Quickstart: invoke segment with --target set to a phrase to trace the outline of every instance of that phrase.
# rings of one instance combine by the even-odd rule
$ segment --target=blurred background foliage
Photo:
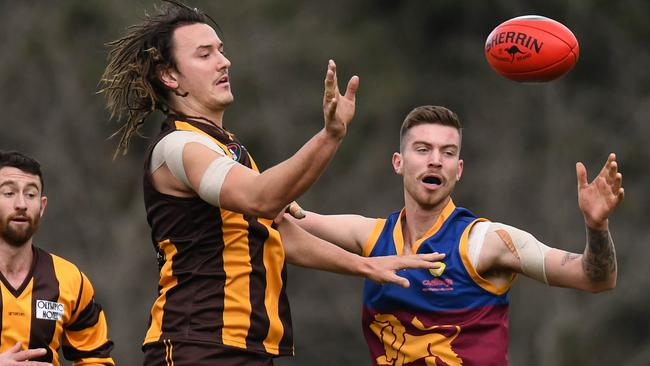
[[[575,161],[585,161],[591,179],[612,151],[618,154],[627,197],[610,222],[619,260],[618,288],[598,295],[547,287],[521,277],[511,291],[511,365],[647,365],[650,358],[650,319],[649,229],[650,95],[650,24],[648,0],[536,1],[491,0],[478,2],[409,0],[305,1],[193,1],[189,3],[210,13],[222,27],[236,100],[226,114],[224,126],[238,135],[262,167],[269,167],[287,158],[322,127],[322,82],[328,58],[337,60],[341,88],[353,74],[361,76],[357,115],[343,144],[327,171],[300,201],[307,208],[325,213],[357,213],[380,218],[403,206],[401,181],[392,171],[389,158],[398,147],[398,128],[409,109],[422,104],[442,104],[457,112],[465,125],[463,153],[466,171],[453,199],[482,216],[526,229],[551,246],[579,252],[584,248],[584,225],[576,203]],[[98,299],[108,314],[115,359],[122,365],[141,364],[140,346],[157,283],[156,264],[142,203],[141,174],[144,146],[158,128],[160,116],[151,118],[127,155],[111,161],[117,140],[108,138],[119,126],[108,118],[102,95],[96,95],[107,52],[103,44],[118,37],[154,5],[152,1],[121,0],[0,1],[0,107],[5,115],[1,123],[0,148],[20,150],[39,158],[44,168],[49,205],[35,244],[78,263],[94,283]],[[289,285],[296,339],[296,358],[276,360],[277,365],[362,365],[370,363],[360,327],[362,279],[290,267]],[[521,84],[502,79],[489,68],[483,56],[483,44],[490,31],[502,21],[524,14],[539,14],[558,20],[572,29],[580,43],[580,61],[570,73],[558,81],[540,84]]]

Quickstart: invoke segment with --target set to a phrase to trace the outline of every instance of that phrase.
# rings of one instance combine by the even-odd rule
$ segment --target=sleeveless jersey
[[[218,144],[229,158],[257,171],[257,167],[245,148],[228,132],[218,127],[170,115],[163,125],[160,133],[149,147],[145,163],[144,186],[144,199],[154,247],[158,255],[160,275],[157,298],[152,308],[149,327],[143,345],[154,342],[189,342],[230,346],[275,356],[293,354],[292,327],[288,300],[285,291],[287,282],[284,252],[279,233],[270,220],[249,216],[212,206],[198,197],[181,198],[160,193],[153,186],[149,167],[152,151],[157,142],[173,131],[193,131],[208,136]]]
[[[60,366],[58,350],[62,348],[64,357],[76,364],[92,364],[115,365],[110,356],[113,344],[107,337],[108,330],[106,321],[102,308],[94,300],[94,289],[87,277],[73,264],[64,259],[33,246],[33,257],[32,266],[24,282],[16,290],[0,272],[0,353],[4,353],[18,342],[22,342],[22,348],[45,348],[47,352],[45,356],[31,361],[51,362],[54,366]]]
[[[456,208],[451,199],[438,220],[423,237],[414,243],[413,252],[418,254],[435,252],[447,254],[442,261],[444,270],[409,269],[400,271],[397,274],[410,280],[410,288],[404,288],[390,284],[382,285],[366,280],[363,295],[363,311],[362,320],[364,333],[374,365],[482,365],[507,365],[508,329],[508,302],[507,293],[514,278],[503,288],[497,288],[479,275],[469,261],[467,239],[471,226],[479,220],[468,209]],[[401,220],[404,215],[403,210],[378,221],[364,249],[365,256],[401,255],[404,247]]]

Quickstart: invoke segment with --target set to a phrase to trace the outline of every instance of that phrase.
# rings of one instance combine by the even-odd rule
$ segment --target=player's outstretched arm
[[[505,269],[523,274],[550,285],[577,289],[590,292],[598,292],[614,288],[616,284],[617,270],[615,250],[608,226],[608,218],[625,196],[622,186],[622,176],[618,169],[615,154],[610,154],[604,166],[598,175],[592,182],[588,183],[586,169],[582,163],[577,163],[576,168],[578,187],[578,203],[584,217],[587,236],[587,243],[583,254],[572,253],[560,249],[548,247],[526,232],[510,226],[497,223],[489,224],[478,267],[489,274],[494,269]]]
[[[355,112],[356,93],[359,85],[359,79],[355,76],[349,80],[345,95],[340,94],[337,84],[336,65],[330,60],[326,74],[323,107],[325,124],[323,129],[318,133],[290,158],[260,174],[239,164],[232,166],[225,177],[217,198],[220,207],[238,212],[272,219],[288,204],[307,190],[323,172],[334,155],[347,131]],[[211,184],[202,180],[206,171],[215,160],[224,157],[198,143],[188,143],[183,150],[183,165],[192,191],[199,192],[202,184]]]
[[[19,342],[8,350],[0,354],[0,366],[52,366],[52,364],[50,363],[34,361],[29,361],[32,359],[44,356],[47,352],[44,348],[21,350],[21,343]]]
[[[575,288],[591,292],[598,292],[614,288],[616,284],[617,274],[617,264],[614,244],[609,230],[608,221],[609,217],[624,198],[624,190],[622,186],[622,175],[618,170],[616,155],[611,153],[599,174],[590,184],[587,180],[587,172],[585,166],[579,161],[576,165],[578,203],[584,217],[586,230],[586,246],[582,255],[553,249],[546,258],[549,282],[554,285]]]
[[[294,201],[289,207],[289,213],[284,215],[285,220],[290,220],[303,229],[315,236],[338,246],[352,253],[362,255],[364,246],[376,224],[378,220],[356,215],[322,215],[301,209]],[[296,213],[291,211],[297,206],[302,217],[296,220]]]
[[[308,233],[289,220],[283,220],[278,226],[285,250],[287,261],[291,264],[338,273],[365,277],[377,283],[392,283],[406,288],[410,285],[408,280],[395,274],[399,269],[414,268],[437,269],[440,265],[434,262],[444,259],[444,254],[435,253],[405,256],[363,257],[349,252],[330,243]]]

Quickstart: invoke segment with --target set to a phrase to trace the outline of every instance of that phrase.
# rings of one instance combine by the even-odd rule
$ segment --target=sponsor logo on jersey
[[[65,313],[65,308],[63,304],[56,302],[49,301],[45,300],[36,300],[35,304],[36,306],[36,318],[41,319],[57,321],[62,319]]]

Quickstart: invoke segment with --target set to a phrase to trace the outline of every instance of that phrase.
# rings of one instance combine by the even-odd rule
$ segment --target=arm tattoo
[[[563,266],[567,264],[569,262],[581,257],[580,255],[574,253],[566,252],[563,258],[562,259],[561,265]]]
[[[587,276],[591,281],[598,282],[604,281],[608,279],[610,275],[616,271],[616,258],[614,246],[610,234],[608,230],[594,230],[587,227],[587,246],[582,257],[582,266]]]

